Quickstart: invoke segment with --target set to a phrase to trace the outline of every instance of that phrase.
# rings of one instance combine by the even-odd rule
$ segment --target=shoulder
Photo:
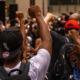
[[[39,63],[42,61],[43,61],[43,59],[49,60],[50,62],[50,56],[49,52],[45,49],[39,49],[36,56],[33,57],[29,60],[30,62]],[[41,60],[41,61],[40,62],[40,60]]]
[[[37,55],[32,58],[29,61],[30,63],[29,75],[31,78],[34,78],[35,76],[36,80],[39,79],[39,80],[42,80],[43,74],[45,76],[45,74],[48,68],[50,63],[50,60],[51,58],[50,58],[49,52],[47,50],[44,49],[41,49],[37,52]],[[40,78],[40,79],[39,79]],[[35,80],[35,79],[34,79]]]
[[[44,49],[40,49],[37,53],[37,55],[33,57],[29,60],[30,64],[31,67],[35,67],[37,69],[41,69],[45,68],[49,65],[51,57],[50,56],[49,52],[48,51]]]
[[[57,33],[58,32],[53,31],[49,32],[51,33],[52,39],[53,40],[63,40],[63,36],[62,35]]]

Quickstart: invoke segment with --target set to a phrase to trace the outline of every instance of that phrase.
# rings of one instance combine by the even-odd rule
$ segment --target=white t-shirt
[[[31,79],[32,80],[44,80],[45,75],[46,75],[47,70],[49,66],[50,60],[50,58],[51,60],[50,55],[48,51],[44,49],[40,49],[37,53],[37,55],[33,57],[30,59],[29,58],[30,66],[28,74]],[[10,68],[6,68],[4,69],[8,72],[10,72],[10,70],[15,69],[20,69],[21,62],[13,68],[12,69]],[[16,73],[16,75],[19,73],[16,72],[11,75],[15,75]]]

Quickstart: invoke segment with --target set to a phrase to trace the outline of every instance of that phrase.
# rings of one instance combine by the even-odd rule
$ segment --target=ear
[[[69,29],[68,34],[71,35],[71,31]]]

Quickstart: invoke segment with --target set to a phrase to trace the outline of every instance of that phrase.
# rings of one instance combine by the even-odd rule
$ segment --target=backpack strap
[[[70,41],[68,36],[62,36],[66,44],[68,42],[69,44]]]
[[[66,38],[66,42],[70,42],[69,38],[67,36]]]
[[[4,79],[9,76],[8,75],[8,74],[2,66],[0,68],[0,79]]]
[[[22,71],[22,75],[28,75],[30,64],[30,62],[28,60],[26,63],[22,62],[21,65],[20,70]]]
[[[26,75],[24,76],[28,75],[30,63],[29,62],[25,63],[22,62],[21,65],[20,70],[22,71],[22,75]],[[8,74],[3,67],[0,67],[0,79],[4,79],[8,77],[9,77]],[[20,74],[20,73],[19,72],[19,74]]]
[[[11,73],[17,71],[20,73],[18,74],[22,74],[22,71],[19,69],[15,69],[11,70],[8,74],[8,76],[11,76]]]

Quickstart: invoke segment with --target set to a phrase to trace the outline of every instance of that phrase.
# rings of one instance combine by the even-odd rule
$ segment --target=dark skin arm
[[[46,24],[45,23],[42,17],[42,15],[39,7],[37,6],[31,6],[28,11],[29,15],[33,18],[37,18],[36,19],[39,29],[39,33],[42,40],[42,43],[41,48],[43,48],[47,50],[48,50],[48,51],[50,54],[51,56],[52,50],[52,41],[51,36]]]
[[[20,31],[23,37],[23,43],[22,44],[23,56],[26,60],[27,58],[27,53],[26,49],[27,45],[26,40],[26,34],[24,24],[24,16],[22,12],[16,12],[16,14],[20,21]]]

